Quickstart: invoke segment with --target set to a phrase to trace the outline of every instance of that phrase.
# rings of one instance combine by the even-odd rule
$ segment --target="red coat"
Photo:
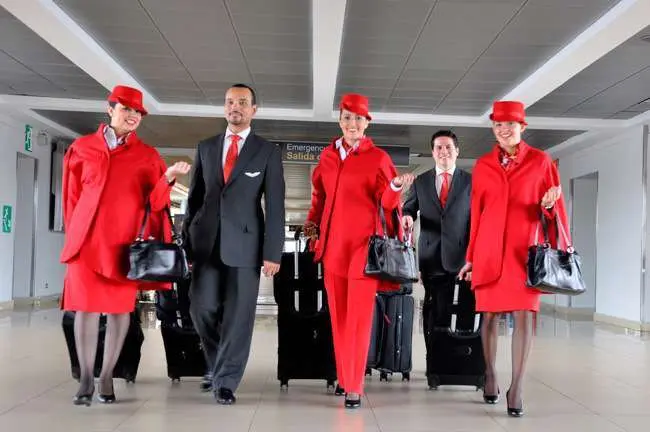
[[[128,245],[135,239],[144,215],[145,204],[148,199],[153,209],[144,235],[171,241],[171,227],[166,216],[162,210],[170,204],[170,185],[164,176],[167,167],[157,151],[140,140],[135,133],[131,133],[124,144],[109,153],[103,134],[105,125],[101,124],[96,133],[79,138],[71,145],[64,158],[63,181],[63,204],[65,233],[65,242],[61,255],[62,263],[80,260],[89,268],[112,281],[129,282],[126,278],[128,261],[126,253]],[[145,289],[168,289],[171,285],[144,283]]]
[[[313,174],[312,181],[313,185],[312,204],[307,220],[319,225],[320,234],[315,246],[315,257],[317,261],[323,260],[325,270],[342,277],[353,279],[363,278],[369,239],[378,227],[378,205],[380,201],[386,212],[391,233],[393,228],[390,219],[391,212],[399,206],[400,193],[393,190],[389,183],[398,174],[390,157],[385,151],[375,146],[370,138],[363,138],[357,149],[352,151],[343,162],[334,142],[321,153],[320,160]],[[397,289],[392,284],[380,289]]]
[[[545,152],[531,147],[522,141],[519,145],[519,154],[514,166],[507,171],[502,168],[499,158],[499,147],[479,159],[472,173],[471,224],[470,239],[466,260],[473,263],[472,284],[476,291],[478,311],[537,310],[539,294],[525,286],[528,247],[533,241],[535,229],[538,225],[541,199],[550,187],[560,185],[559,174],[551,159]],[[545,212],[550,217],[559,216],[568,234],[569,230],[564,200],[560,198],[556,203],[552,212]],[[550,236],[555,239],[555,229]]]

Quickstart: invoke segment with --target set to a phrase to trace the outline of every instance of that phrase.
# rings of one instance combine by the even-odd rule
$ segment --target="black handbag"
[[[579,295],[586,291],[581,269],[581,258],[569,242],[567,234],[558,214],[555,218],[557,230],[557,249],[551,248],[549,239],[548,222],[545,216],[541,213],[540,220],[537,226],[534,240],[528,251],[527,276],[527,286],[547,294]],[[539,245],[539,232],[540,224],[543,230],[544,243]],[[566,249],[561,249],[561,239],[564,243]]]
[[[129,261],[130,267],[126,278],[133,280],[152,282],[181,282],[189,278],[190,274],[182,239],[175,230],[169,207],[164,208],[171,224],[173,243],[167,243],[153,238],[143,239],[144,231],[150,215],[150,206],[147,204],[138,236],[129,247]]]
[[[387,233],[386,219],[383,208],[379,202],[379,217],[383,231],[382,235],[376,231],[369,239],[367,260],[364,271],[365,275],[385,281],[393,282],[401,284],[412,282],[417,282],[419,279],[417,262],[414,248],[411,244],[411,234],[406,235],[404,241],[399,238],[400,228],[399,213],[396,208],[392,213],[395,225],[395,237],[389,237]]]

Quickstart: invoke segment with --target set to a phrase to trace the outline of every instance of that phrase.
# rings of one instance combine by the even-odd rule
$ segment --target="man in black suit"
[[[231,404],[235,402],[234,394],[241,380],[249,355],[255,317],[261,266],[266,277],[271,277],[278,272],[284,243],[285,212],[284,207],[285,188],[280,148],[253,133],[250,124],[257,109],[254,89],[242,84],[236,84],[228,90],[225,96],[225,115],[228,125],[226,132],[199,142],[194,161],[194,169],[189,191],[187,215],[183,230],[189,259],[193,262],[190,311],[193,321],[202,342],[209,372],[201,386],[204,391],[213,391],[219,404]],[[260,201],[264,195],[264,212]]]
[[[434,301],[438,299],[448,300],[444,295],[452,285],[459,271],[465,263],[465,256],[469,241],[471,175],[465,171],[456,168],[456,162],[459,152],[458,140],[455,134],[448,130],[442,130],[435,133],[431,139],[432,154],[435,161],[435,167],[417,177],[404,204],[402,221],[405,229],[412,230],[415,219],[420,215],[420,235],[418,245],[419,266],[422,280],[425,290],[425,303],[423,308],[425,332],[425,343],[427,337],[426,332],[429,327],[430,307],[443,308],[442,301]]]

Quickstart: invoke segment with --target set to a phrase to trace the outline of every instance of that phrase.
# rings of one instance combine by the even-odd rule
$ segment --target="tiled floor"
[[[70,377],[68,358],[60,326],[60,312],[52,310],[0,314],[0,431],[118,431],[122,432],[209,431],[237,432],[242,431],[324,431],[380,431],[384,432],[413,431],[538,431],[553,432],[576,431],[648,431],[650,427],[650,343],[637,334],[581,322],[568,322],[542,317],[531,359],[525,394],[526,416],[518,420],[506,417],[504,400],[495,407],[483,405],[480,392],[465,388],[447,388],[428,392],[424,378],[424,350],[421,333],[417,328],[414,340],[414,369],[412,382],[380,382],[377,375],[367,381],[367,393],[362,410],[344,411],[341,398],[326,395],[324,382],[292,382],[288,393],[281,393],[275,376],[276,327],[273,317],[260,317],[256,329],[251,360],[235,406],[227,407],[217,406],[209,395],[199,393],[196,379],[173,384],[167,379],[161,335],[150,315],[145,332],[146,338],[137,383],[127,386],[122,380],[116,381],[117,404],[110,406],[95,404],[89,408],[75,407],[70,403],[77,384]],[[504,328],[499,361],[501,389],[506,389],[509,381],[509,339]]]

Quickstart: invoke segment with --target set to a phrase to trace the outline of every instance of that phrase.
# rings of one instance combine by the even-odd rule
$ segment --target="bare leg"
[[[486,376],[484,394],[487,396],[497,396],[499,391],[496,367],[496,359],[498,343],[498,322],[500,315],[499,313],[485,312],[483,315],[483,322],[481,332],[483,351],[486,368]]]
[[[122,314],[109,314],[107,318],[107,326],[104,346],[104,350],[102,370],[99,379],[99,391],[100,395],[114,395],[113,384],[113,372],[120,355],[124,342],[127,333],[130,325],[130,313],[124,313]]]
[[[512,380],[508,395],[508,406],[512,408],[522,408],[522,388],[528,356],[532,345],[533,331],[533,321],[534,313],[530,311],[513,311],[514,325],[514,330],[512,340]]]
[[[94,366],[98,342],[99,324],[99,313],[79,312],[75,312],[74,329],[76,350],[80,368],[80,385],[76,396],[92,395],[94,391]]]

